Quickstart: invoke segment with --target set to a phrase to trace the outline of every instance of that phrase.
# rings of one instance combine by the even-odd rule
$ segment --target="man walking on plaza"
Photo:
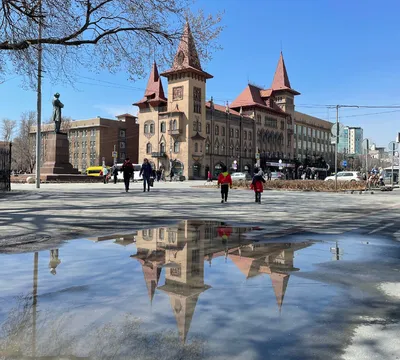
[[[147,158],[145,158],[141,168],[139,176],[143,175],[143,192],[145,192],[146,190],[146,183],[147,185],[147,191],[151,191],[150,190],[150,178],[152,174],[153,170],[152,167]]]
[[[127,192],[129,191],[130,178],[131,179],[134,169],[132,164],[129,158],[126,158],[122,167],[123,174],[125,186],[126,193]]]

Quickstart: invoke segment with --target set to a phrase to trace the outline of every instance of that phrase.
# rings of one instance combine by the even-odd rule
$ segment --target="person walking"
[[[265,183],[265,181],[262,170],[257,168],[256,168],[254,172],[253,180],[251,185],[251,189],[254,190],[255,194],[255,202],[261,204],[261,195],[263,191],[263,183]]]
[[[134,170],[133,165],[130,160],[129,158],[126,158],[123,164],[122,168],[124,180],[125,187],[125,191],[128,192],[129,190],[130,180],[133,174]]]
[[[170,182],[172,182],[174,176],[174,172],[172,168],[171,167],[170,174]]]
[[[147,158],[145,158],[141,168],[139,176],[142,176],[143,178],[143,192],[146,192],[146,183],[147,185],[147,190],[149,193],[150,189],[150,178],[152,174],[153,170],[152,167]]]
[[[118,180],[118,173],[119,173],[117,165],[114,165],[112,173],[113,173],[114,180],[114,184],[117,184]]]
[[[219,174],[218,179],[218,187],[221,187],[221,203],[227,202],[228,196],[229,188],[232,188],[232,180],[230,175],[228,171],[227,172],[227,167],[224,165],[222,168],[222,172]]]
[[[159,168],[156,173],[157,182],[159,182],[161,179],[162,172],[161,168]]]
[[[108,183],[108,177],[109,171],[107,167],[105,166],[104,166],[102,171],[103,175],[103,179],[105,185],[106,184]]]

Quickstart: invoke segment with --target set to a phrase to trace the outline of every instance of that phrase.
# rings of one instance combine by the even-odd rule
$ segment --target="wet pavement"
[[[296,230],[273,234],[261,226],[233,226],[226,222],[185,220],[170,226],[68,241],[56,248],[33,253],[0,254],[0,359],[74,359],[78,358],[109,359],[341,359],[350,343],[355,329],[367,322],[366,318],[373,317],[385,325],[399,322],[398,299],[388,297],[380,288],[380,283],[398,283],[400,274],[400,244],[394,236],[382,236],[383,230],[388,231],[396,223],[388,223],[385,229],[375,232],[376,227],[367,227],[339,234],[321,234]]]

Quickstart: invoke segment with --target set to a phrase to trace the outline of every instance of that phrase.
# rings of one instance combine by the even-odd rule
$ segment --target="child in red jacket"
[[[232,180],[226,166],[222,166],[222,173],[219,174],[218,179],[218,187],[222,186],[221,187],[221,199],[222,197],[221,203],[227,202],[229,188],[232,188]]]
[[[251,185],[251,189],[254,190],[255,194],[255,202],[261,204],[261,194],[263,191],[263,183],[265,183],[265,179],[264,179],[262,170],[257,168],[256,168],[254,173],[253,180]]]

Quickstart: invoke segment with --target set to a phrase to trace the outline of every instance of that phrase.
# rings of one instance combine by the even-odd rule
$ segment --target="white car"
[[[236,172],[231,174],[232,181],[245,180],[250,180],[252,179],[250,174],[241,172]]]
[[[343,171],[337,173],[337,180],[340,181],[362,181],[362,177],[360,172],[352,171]],[[335,181],[335,175],[333,175],[325,178],[325,181]]]

